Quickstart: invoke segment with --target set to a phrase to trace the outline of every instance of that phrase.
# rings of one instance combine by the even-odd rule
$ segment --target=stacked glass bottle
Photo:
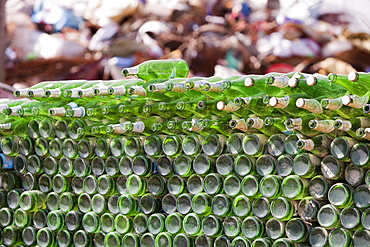
[[[189,66],[182,60],[147,61],[149,62],[123,70],[125,76],[134,75],[138,76],[115,81],[77,81],[43,82],[29,89],[16,91],[15,95],[29,98],[5,101],[0,105],[2,111],[0,127],[1,143],[2,180],[0,217],[1,241],[6,246],[291,246],[368,246],[370,234],[370,179],[368,98],[366,85],[368,73],[351,73],[347,76],[331,74],[327,76],[295,73],[204,78],[200,77],[186,78]]]

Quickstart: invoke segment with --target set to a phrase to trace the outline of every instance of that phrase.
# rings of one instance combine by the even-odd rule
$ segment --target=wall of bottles
[[[161,60],[148,62],[124,70],[125,79],[113,81],[62,81],[42,82],[30,88],[17,90],[15,100],[1,99],[0,131],[1,141],[0,240],[4,246],[154,246],[158,247],[209,246],[255,247],[260,246],[370,246],[370,130],[369,105],[370,74],[356,72],[345,75],[331,74],[327,76],[298,73],[236,76],[227,78],[215,77],[187,77],[188,67],[183,60]]]

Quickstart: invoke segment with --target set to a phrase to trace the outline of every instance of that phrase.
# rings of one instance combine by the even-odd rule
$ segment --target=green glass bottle
[[[255,165],[255,169],[257,173],[261,176],[272,175],[276,174],[275,165],[276,167],[276,158],[275,158],[272,156],[267,154],[263,154],[257,158]]]
[[[235,197],[233,201],[232,208],[233,213],[237,216],[240,217],[245,217],[250,215],[251,211],[251,203],[249,199],[245,196],[244,195],[240,195],[236,197]],[[226,231],[225,232],[226,234]]]
[[[253,240],[260,237],[264,236],[265,232],[265,230],[264,223],[256,217],[254,216],[249,216],[244,219],[241,226],[242,232],[245,237],[250,240]]]
[[[24,243],[28,246],[31,246],[35,244],[36,242],[36,238],[37,230],[31,226],[24,229],[23,228],[22,235],[22,239]]]
[[[225,217],[231,215],[232,209],[232,198],[225,194],[217,194],[212,200],[212,210],[214,214],[221,217]]]
[[[254,199],[252,203],[252,211],[254,215],[255,216],[260,219],[263,220],[271,218],[271,212],[270,201],[265,197],[259,197]]]
[[[343,183],[336,183],[329,189],[328,194],[328,198],[330,203],[338,208],[344,208],[350,206],[353,202],[353,196],[354,192],[352,188],[348,185]]]
[[[180,233],[175,236],[173,240],[173,247],[178,247],[185,246],[194,247],[194,239],[183,233]]]
[[[265,116],[270,114],[274,112],[276,110],[272,107],[268,107],[269,99],[270,101],[270,96],[263,94],[262,95],[258,95],[249,97],[238,97],[234,98],[234,105],[241,108],[245,108],[251,111],[255,114],[259,116]]]
[[[234,161],[234,170],[236,174],[243,177],[249,174],[254,174],[255,172],[255,158],[247,155],[241,154],[236,157]]]
[[[361,221],[361,212],[358,208],[354,207],[347,207],[342,210],[340,214],[340,219],[342,226],[346,229],[350,231],[354,231],[362,228]]]
[[[40,210],[36,211],[33,213],[32,218],[33,226],[38,229],[40,229],[46,226],[47,224],[47,215],[49,211],[50,210],[45,209],[44,210]]]
[[[279,239],[285,236],[285,222],[283,221],[279,221],[278,219],[272,218],[268,220],[267,221],[265,224],[265,228],[266,234],[270,239],[274,240]]]
[[[366,173],[367,173],[365,169],[357,166],[352,163],[345,167],[344,175],[345,181],[351,186],[355,186],[353,187],[359,186],[359,185],[364,183],[366,177]]]
[[[80,228],[82,220],[83,215],[80,211],[74,210],[66,213],[65,218],[65,222],[66,228],[70,231],[75,231]]]
[[[196,156],[193,161],[193,168],[194,172],[200,175],[205,175],[210,173],[214,171],[215,162],[214,158],[210,157],[207,156],[203,154],[200,154]]]
[[[207,194],[212,195],[214,195],[222,192],[223,188],[223,178],[220,174],[216,173],[210,173],[208,174],[207,174],[203,181],[204,186],[204,190]]]
[[[244,177],[242,181],[242,190],[243,194],[249,197],[253,198],[261,196],[260,192],[259,191],[259,185],[261,178],[261,176],[257,174],[253,175],[252,174]]]
[[[165,229],[171,234],[177,234],[181,232],[182,231],[183,223],[183,216],[179,213],[175,212],[168,215],[165,220]]]
[[[186,187],[189,193],[193,194],[197,194],[203,192],[204,186],[204,182],[203,177],[197,174],[193,174],[187,179],[186,183]]]
[[[308,226],[310,225],[305,224],[303,220],[299,218],[293,218],[286,223],[285,231],[288,238],[295,242],[303,242],[307,240],[309,232],[312,227]]]
[[[147,185],[145,180],[141,177],[135,174],[133,174],[128,177],[126,184],[127,189],[130,194],[136,196],[140,196],[144,195],[147,189]]]
[[[288,154],[282,154],[284,155],[280,155],[277,160],[275,166],[276,173],[282,177],[285,177],[290,175],[293,171],[293,167],[294,161],[292,157]]]
[[[6,207],[4,207],[0,209],[0,224],[2,227],[6,227],[12,224],[13,220],[14,210],[11,209]]]
[[[49,229],[53,231],[57,231],[62,230],[65,226],[65,214],[60,210],[52,210],[54,211],[50,211],[47,216],[47,225]]]
[[[229,216],[223,219],[223,226],[225,235],[229,237],[234,238],[239,235],[239,234],[241,230],[241,223],[242,223],[239,217],[233,216]]]
[[[176,210],[180,213],[182,213],[181,209],[179,210],[177,210],[177,198],[176,196],[169,194],[165,194],[167,195],[164,195],[161,202],[162,204],[162,209],[165,213],[170,214],[175,212]],[[185,193],[183,197],[190,197],[190,201],[189,203],[191,209],[191,198],[190,194]],[[183,205],[180,205],[181,203],[179,202],[179,206],[181,207]]]
[[[185,216],[183,222],[182,221],[183,228],[186,234],[193,236],[203,235],[202,226],[202,218],[198,216],[198,215],[194,213],[190,213]]]
[[[353,242],[354,246],[365,246],[369,244],[370,242],[370,232],[368,230],[364,229],[359,229],[353,233]]]
[[[330,246],[336,246],[340,247],[349,246],[353,246],[352,233],[349,231],[343,228],[336,228],[329,233],[328,240]]]
[[[238,236],[234,238],[230,245],[232,247],[250,247],[250,241],[246,238],[242,236]]]
[[[212,197],[205,193],[199,193],[192,198],[192,202],[191,205],[192,209],[196,214],[204,216],[211,214],[212,210]]]
[[[321,161],[320,158],[313,154],[309,153],[303,153],[298,155],[294,158],[293,171],[295,174],[303,178],[311,178],[317,174],[320,166]]]
[[[361,96],[365,94],[363,93],[369,89],[365,86],[367,85],[360,84],[357,82],[356,81],[356,74],[350,73],[351,75],[351,80],[349,80],[349,77],[345,75],[341,75],[332,73],[330,73],[327,78],[332,83],[338,84],[346,89],[352,94],[360,95]]]
[[[242,142],[244,153],[250,156],[257,157],[258,157],[264,153],[266,146],[268,138],[268,137],[262,134],[249,134],[251,135],[246,135]]]
[[[327,179],[336,180],[340,180],[344,178],[344,174],[346,166],[347,165],[343,162],[339,161],[332,156],[331,155],[327,155],[329,156],[324,157],[321,162],[321,172],[325,178],[326,177]]]
[[[297,213],[297,203],[284,197],[280,197],[276,198],[272,201],[270,206],[271,214],[273,217],[281,221],[287,221],[294,217]]]
[[[327,135],[318,135],[310,139],[300,139],[297,141],[297,145],[299,149],[303,149],[311,152],[319,157],[324,157],[330,153],[330,146],[333,139]]]
[[[132,171],[137,175],[143,177],[148,177],[152,175],[154,171],[154,167],[153,160],[152,160],[144,155],[138,155],[133,159],[132,166]]]
[[[129,217],[125,216],[121,214],[117,214],[115,217],[115,230],[121,234],[126,234],[133,231],[133,219]]]
[[[233,173],[234,163],[234,158],[232,155],[228,154],[221,154],[216,160],[216,164],[215,164],[217,172],[218,173],[223,176],[226,176]]]
[[[113,232],[114,231],[107,233],[107,234],[104,239],[104,246],[111,247],[115,246],[120,247],[121,247],[121,243],[122,239],[121,235],[117,232]]]
[[[283,181],[281,177],[277,175],[265,175],[260,181],[259,188],[261,195],[267,198],[272,199],[279,197],[282,193],[282,181]]]
[[[45,202],[46,198],[46,195],[40,191],[36,190],[30,190],[22,193],[19,199],[19,204],[22,209],[28,212],[32,212],[36,211],[40,209],[46,208]]]
[[[15,246],[22,243],[22,239],[20,230],[15,226],[11,225],[13,226],[8,226],[3,229],[2,234],[2,242],[7,246]]]
[[[151,214],[148,219],[148,231],[154,235],[156,235],[165,230],[165,221],[166,219],[164,215],[159,213],[153,213],[155,214]]]
[[[155,79],[181,78],[186,78],[188,74],[189,70],[188,64],[184,60],[178,59],[169,59],[167,60],[152,60],[146,61],[134,67],[128,68],[124,68],[122,72],[123,76],[135,75],[144,80],[149,81]]]
[[[214,239],[205,235],[200,235],[195,238],[195,244],[196,246],[209,247],[214,246],[213,243],[214,243]]]

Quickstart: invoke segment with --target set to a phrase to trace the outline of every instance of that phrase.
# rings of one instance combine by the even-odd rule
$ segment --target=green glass
[[[29,156],[27,155],[33,154],[34,150],[34,139],[28,136],[24,137],[21,137],[19,140],[19,153],[22,155]],[[50,149],[51,142],[49,143],[49,147]],[[50,156],[52,154],[49,149]]]
[[[69,138],[68,138],[64,140],[62,144],[62,152],[64,156],[68,158],[73,159],[78,157],[78,152],[77,143],[73,140]]]
[[[234,238],[230,245],[232,247],[250,247],[250,243],[248,239],[242,236],[238,236]]]
[[[28,228],[23,229],[22,234],[22,239],[23,241],[27,246],[31,246],[35,244],[36,242],[36,236],[37,232],[35,228],[31,227],[26,227]]]
[[[190,235],[191,236],[203,235],[202,226],[202,218],[198,216],[198,215],[194,213],[190,213],[185,216],[183,220],[183,228],[186,234]]]
[[[3,228],[4,227],[11,225],[13,221],[13,218],[14,210],[13,210],[9,208],[4,207],[0,209],[0,224]]]
[[[133,227],[133,219],[124,215],[120,214],[117,214],[115,217],[114,226],[115,230],[121,234],[124,234],[132,231]]]
[[[212,215],[207,215],[202,221],[202,230],[205,235],[211,237],[216,237],[220,236],[223,232],[223,228],[221,219],[216,216]]]
[[[284,154],[285,152],[285,141],[286,135],[282,134],[273,134],[275,135],[271,135],[267,142],[267,144],[266,149],[269,154],[275,157],[278,157]]]
[[[96,193],[97,191],[97,180],[95,176],[91,175],[88,176],[84,178],[83,187],[84,190],[87,194],[92,195]]]
[[[142,177],[146,177],[150,176],[153,172],[154,167],[153,165],[153,161],[149,158],[144,155],[137,155],[133,160],[132,165],[132,169],[135,174]]]
[[[65,192],[61,194],[59,200],[59,207],[62,212],[66,213],[72,210],[78,209],[77,208],[77,197],[74,193],[70,192]]]
[[[257,174],[258,175],[248,175],[243,178],[241,187],[242,189],[243,194],[249,197],[253,198],[261,196],[260,192],[259,191],[259,186],[261,178],[261,176]]]
[[[201,143],[203,142],[203,138],[201,135],[189,134],[191,135],[186,135],[186,136],[183,140],[182,145],[183,153],[187,155],[192,157],[198,155],[199,155],[202,150],[201,147]]]
[[[44,173],[50,176],[53,176],[57,174],[59,169],[58,170],[58,166],[59,160],[56,159],[52,157],[49,156],[44,159],[43,166]]]
[[[59,195],[55,192],[52,192],[48,194],[46,198],[46,204],[47,208],[51,211],[60,209],[59,208],[59,199],[60,199]]]
[[[242,223],[239,217],[233,216],[229,216],[224,219],[223,220],[223,229],[226,236],[233,238],[239,235],[239,234],[241,230],[241,223]]]
[[[331,155],[335,158],[342,161],[350,161],[350,152],[352,148],[357,142],[356,140],[350,137],[345,136],[341,136],[334,139],[331,143]]]
[[[370,242],[370,232],[368,230],[364,229],[359,229],[353,233],[353,242],[354,246],[365,246],[369,244]]]
[[[85,177],[89,175],[91,171],[91,168],[90,161],[85,159],[77,158],[73,161],[72,165],[73,169],[73,173],[78,177]]]
[[[136,215],[133,220],[133,226],[136,233],[141,234],[145,233],[148,229],[148,216],[142,213],[140,213]]]
[[[3,174],[2,179],[2,186],[5,190],[9,191],[15,188],[21,188],[21,179],[17,174],[13,172],[7,171],[7,172]]]
[[[181,194],[182,193],[186,190],[186,183],[185,179],[177,175],[172,175],[167,181],[167,188],[169,193],[176,196]]]
[[[217,237],[214,241],[214,245],[216,246],[225,247],[229,247],[231,242],[231,241],[228,237],[224,236],[221,236]]]
[[[311,227],[306,224],[305,224],[303,220],[299,218],[293,218],[287,222],[285,228],[285,232],[288,238],[295,242],[304,242],[308,239],[308,235]]]
[[[37,244],[42,247],[53,246],[56,244],[54,233],[48,228],[42,228],[37,232],[36,241],[37,239]]]
[[[100,222],[101,230],[106,233],[112,232],[114,231],[114,227],[115,221],[114,223],[115,218],[113,214],[109,213],[104,213],[100,218]]]
[[[158,174],[164,177],[172,176],[173,174],[173,168],[172,164],[173,162],[172,158],[171,158],[167,156],[162,156],[158,158],[156,164],[158,165],[156,166]]]
[[[47,224],[47,215],[49,212],[49,210],[45,209],[43,210],[39,210],[34,212],[32,216],[32,219],[33,225],[36,229],[40,229],[46,226]]]
[[[320,162],[321,162],[320,158],[313,154],[307,153],[303,153],[298,155],[294,158],[293,171],[295,174],[303,178],[311,178],[317,174],[320,166]]]
[[[321,162],[321,172],[323,175],[325,177],[329,179],[334,180],[342,179],[344,176],[344,175],[346,164],[340,161],[339,161],[332,156],[328,155],[329,156],[324,157]]]
[[[173,247],[179,247],[183,246],[194,247],[194,239],[186,235],[186,234],[181,233],[177,235],[176,235],[173,240]]]
[[[251,211],[251,203],[249,199],[245,196],[244,195],[240,195],[233,199],[232,209],[233,213],[239,217],[245,217],[249,215]]]
[[[316,222],[317,220],[317,216],[318,212],[321,207],[325,202],[316,200],[312,197],[306,197],[302,199],[301,199],[297,206],[298,214],[301,218],[307,222]]]
[[[214,243],[214,239],[205,235],[200,235],[195,238],[195,246],[204,247],[209,247],[214,246],[213,243]]]
[[[150,215],[148,219],[148,231],[154,235],[160,234],[159,233],[164,231],[165,227],[165,221],[166,219],[164,215],[159,213],[155,213],[155,214]]]
[[[100,229],[100,221],[99,217],[96,213],[92,212],[88,212],[83,216],[82,221],[82,225],[85,231],[89,233],[94,233],[99,231]]]
[[[27,161],[27,165],[26,167],[28,172],[29,172],[36,175],[41,174],[43,170],[42,167],[42,163],[43,163],[42,159],[41,159],[36,155],[32,155],[28,157]]]
[[[352,233],[347,230],[343,228],[336,228],[330,232],[328,237],[329,241],[329,245],[332,246],[344,247],[347,246],[353,246]]]
[[[283,221],[279,221],[278,219],[272,218],[265,223],[265,228],[266,234],[270,239],[274,240],[279,239],[285,236],[285,222]]]
[[[99,194],[95,194],[92,198],[91,202],[92,204],[92,209],[95,213],[100,215],[106,211],[107,211],[107,201],[103,195]]]
[[[52,187],[52,178],[49,176],[45,174],[42,174],[39,178],[38,182],[39,190],[45,193],[47,193],[51,191]]]
[[[329,154],[330,154],[330,145],[333,140],[332,138],[326,135],[318,135],[310,139],[301,139],[297,141],[297,145],[299,149],[307,150],[316,155],[319,157],[324,157]]]
[[[221,175],[226,176],[233,173],[234,171],[234,158],[232,155],[228,154],[221,154],[216,160],[216,168],[217,172]]]
[[[223,151],[225,147],[226,141],[227,140],[225,136],[221,135],[216,135],[210,134],[212,135],[207,135],[204,139],[202,143],[202,149],[205,154],[212,157],[216,157],[220,155]]]
[[[328,198],[330,203],[335,206],[339,208],[344,208],[350,206],[353,202],[353,197],[354,193],[352,188],[348,185],[343,183],[336,183],[329,189],[328,194]]]
[[[74,246],[78,247],[91,246],[92,242],[92,238],[91,235],[90,235],[83,230],[78,230],[80,231],[75,232],[73,238],[73,240]]]
[[[215,162],[214,158],[208,156],[203,154],[199,154],[194,158],[192,166],[195,173],[199,174],[200,175],[205,175],[211,173],[214,169]]]
[[[309,191],[308,192],[309,184],[309,180],[304,178],[300,178],[299,176],[295,175],[290,175],[286,177],[285,177],[281,185],[283,195],[289,199],[295,200],[304,198],[304,197],[308,195]]]
[[[182,227],[183,217],[180,213],[175,212],[170,214],[165,218],[165,230],[171,234],[176,234],[181,232],[182,231]]]
[[[140,177],[137,175],[133,174],[129,176],[126,183],[126,187],[129,193],[130,194],[136,196],[141,196],[146,193],[147,188],[147,184],[145,180],[141,177]]]
[[[51,157],[57,158],[61,158],[63,156],[62,149],[62,143],[60,139],[59,138],[55,138],[49,141],[49,148],[48,153],[49,153]]]
[[[276,165],[276,158],[273,157],[273,156],[266,154],[265,154],[258,157],[255,164],[255,169],[256,171],[260,176],[273,175],[276,173],[275,167]]]
[[[6,155],[13,156],[15,156],[19,154],[19,141],[17,137],[12,137],[8,136],[3,138],[2,139],[0,144],[2,152]]]
[[[355,189],[353,196],[354,203],[358,208],[363,209],[367,208],[367,207],[370,202],[370,188],[368,185],[364,184],[359,186]]]
[[[212,211],[212,199],[208,194],[204,193],[199,193],[195,195],[194,196],[192,200],[192,208],[194,212],[200,215],[207,215],[211,213]]]
[[[259,198],[255,198],[252,203],[252,211],[255,216],[260,219],[266,219],[271,218],[271,207],[270,203],[272,203],[265,197],[257,197]]]
[[[361,221],[361,212],[358,208],[354,207],[347,207],[342,210],[340,214],[340,219],[342,226],[346,229],[350,231],[354,231],[359,229],[362,228]]]
[[[193,195],[189,194],[190,193],[187,193],[179,195],[176,201],[176,205],[175,209],[180,213],[184,215],[185,215],[191,212],[192,210],[192,201]],[[169,207],[167,205],[166,208],[168,212]],[[174,209],[172,205],[171,203],[171,208]],[[164,208],[163,205],[162,208]],[[162,201],[164,201],[163,199]]]
[[[159,204],[161,203],[159,198],[154,197],[152,194],[149,193],[144,195],[140,198],[140,207],[141,211],[145,214],[152,214],[156,212],[159,212],[160,210],[161,205]]]
[[[20,207],[20,197],[23,191],[20,189],[13,189],[8,192],[6,196],[6,203],[10,209],[15,209]]]
[[[232,200],[228,195],[224,194],[217,194],[212,200],[212,209],[213,213],[217,216],[224,217],[231,215],[232,211]]]
[[[235,173],[242,177],[247,175],[249,174],[253,174],[255,171],[255,158],[247,155],[242,154],[238,156],[237,156],[234,161],[234,169]]]
[[[78,155],[80,158],[89,159],[93,158],[95,155],[93,147],[94,147],[96,139],[94,138],[86,138],[79,140],[77,144],[78,154]]]
[[[174,136],[168,136],[163,140],[162,145],[163,150],[164,154],[171,157],[175,157],[181,154],[182,150],[182,144],[183,138],[177,135],[172,135]]]
[[[150,247],[155,246],[155,236],[153,234],[149,233],[146,233],[142,235],[140,239],[140,246],[146,247]]]
[[[349,76],[332,73],[329,74],[327,78],[331,83],[334,83],[339,85],[343,87],[348,90],[351,94],[354,94],[362,96],[364,92],[368,90],[368,86],[359,83],[358,80],[358,73],[354,72],[355,73],[351,73],[347,75]]]
[[[99,157],[94,157],[91,161],[78,158],[74,161],[77,162],[85,164],[81,167],[83,168],[79,174],[79,175],[84,176],[88,175],[91,169],[91,173],[96,176],[100,176],[105,173],[105,160]],[[90,166],[90,170],[89,168]]]
[[[83,193],[79,195],[78,200],[78,207],[81,212],[85,213],[89,212],[92,208],[91,202],[91,198],[89,194],[85,193]]]
[[[252,135],[247,135],[243,140],[243,149],[245,153],[246,154],[250,156],[257,157],[258,157],[264,153],[266,148],[267,140],[268,142],[268,137],[262,134],[250,134]]]
[[[314,247],[324,247],[328,246],[328,233],[326,229],[322,227],[315,227],[310,231],[309,236],[309,243]]]
[[[144,139],[140,137],[127,137],[126,139],[126,143],[124,149],[126,155],[132,158],[139,154],[143,153],[143,147]]]
[[[166,213],[169,214],[174,213],[177,209],[177,198],[173,195],[169,194],[165,194],[167,195],[164,195],[161,202],[162,206],[162,210]],[[190,205],[191,203],[191,198],[190,200]]]
[[[211,173],[207,175],[206,176],[203,181],[204,189],[204,190],[207,194],[214,195],[222,192],[223,188],[223,177],[217,173]]]
[[[251,244],[251,247],[257,247],[261,246],[266,247],[272,247],[272,241],[270,239],[266,238],[257,238],[259,239],[255,239]]]
[[[58,231],[63,229],[65,226],[65,214],[60,210],[53,210],[55,211],[50,211],[47,216],[47,225],[51,231]]]
[[[83,215],[80,211],[74,210],[66,213],[65,218],[65,227],[70,231],[75,231],[80,228],[81,225],[82,227],[82,221]]]
[[[244,219],[241,226],[242,232],[245,237],[250,240],[253,240],[260,237],[264,236],[265,232],[265,229],[264,224],[261,220],[256,217],[252,216],[249,216]]]
[[[242,143],[245,136],[245,134],[239,133],[233,133],[228,137],[226,145],[227,147],[227,151],[233,155],[237,155],[242,153],[243,152],[243,148]]]
[[[353,187],[359,186],[359,185],[364,183],[365,179],[366,171],[364,168],[360,167],[357,166],[352,163],[345,167],[344,175],[345,181],[351,186],[355,186]]]
[[[283,181],[281,177],[277,175],[265,175],[260,181],[259,188],[261,195],[267,198],[272,199],[276,198],[282,194],[282,181]]]
[[[24,174],[22,182],[22,187],[26,190],[32,190],[37,188],[37,177],[30,173],[25,173],[27,174]]]
[[[168,192],[166,186],[166,181],[163,177],[156,174],[154,174],[149,178],[147,182],[148,184],[148,189],[151,194],[159,196],[162,196]]]
[[[15,246],[22,243],[21,233],[19,229],[15,226],[8,226],[4,228],[2,232],[2,242],[7,246]]]
[[[40,209],[46,208],[45,199],[46,201],[46,196],[43,192],[36,190],[30,190],[24,192],[20,195],[19,202],[20,207],[24,210],[28,212],[32,212],[36,211]]]
[[[117,232],[110,232],[105,236],[104,241],[104,246],[111,247],[115,246],[120,247],[121,245],[122,239],[121,235]]]
[[[52,180],[52,185],[53,191],[57,192],[58,193],[62,193],[70,190],[70,185],[71,179],[63,176],[60,174],[58,174],[54,176]]]
[[[147,155],[153,157],[159,157],[162,153],[162,144],[163,138],[159,136],[155,135],[151,135],[146,138],[144,144],[144,150]]]
[[[73,177],[72,181],[71,182],[71,187],[73,192],[77,195],[79,195],[83,193],[83,178],[77,177]]]
[[[132,172],[132,167],[133,161],[130,157],[124,156],[120,159],[119,164],[119,169],[121,174],[125,176],[127,176],[131,175],[133,171]]]
[[[351,161],[356,165],[360,167],[367,168],[370,166],[370,160],[369,158],[370,148],[369,144],[365,143],[357,143],[352,147],[350,155]]]
[[[187,179],[186,183],[186,187],[189,193],[193,194],[197,194],[203,192],[204,186],[204,182],[203,177],[197,174],[193,174]]]
[[[283,197],[278,197],[272,201],[270,206],[271,214],[273,217],[281,221],[287,221],[291,219],[296,213],[296,209],[297,205],[296,205],[295,201],[289,200],[287,198]]]
[[[122,240],[122,247],[139,247],[140,245],[140,238],[138,234],[134,233],[129,233],[125,235]]]
[[[275,165],[275,169],[278,176],[284,177],[289,176],[293,171],[293,167],[294,161],[292,156],[288,154],[283,154],[278,157]]]
[[[103,175],[97,178],[97,192],[105,196],[110,196],[116,193],[115,182],[115,180],[111,177],[108,175]]]
[[[327,205],[322,206],[319,211],[317,215],[318,222],[320,225],[321,226],[327,229],[332,229],[338,227],[340,227],[341,224],[340,219],[340,212],[337,208],[330,204],[325,204]]]
[[[109,212],[115,215],[119,213],[118,201],[120,196],[116,194],[112,195],[108,198],[107,206],[109,211]]]
[[[110,143],[110,150],[111,154],[115,157],[120,158],[124,155],[125,139],[121,137],[117,137],[113,139],[112,139]]]
[[[182,177],[189,177],[193,173],[192,164],[192,159],[186,155],[182,155],[182,154],[175,158],[172,165],[173,165],[173,169],[176,174]]]

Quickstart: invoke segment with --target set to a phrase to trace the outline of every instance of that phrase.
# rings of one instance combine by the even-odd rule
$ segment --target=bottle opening
[[[100,94],[100,90],[98,88],[94,88],[96,89],[93,89],[93,94],[94,96],[98,96]],[[109,89],[108,88],[108,90],[109,90]],[[80,95],[80,97],[81,97],[81,96]]]
[[[105,106],[102,108],[102,114],[106,115],[109,114],[109,107]]]
[[[82,90],[79,90],[77,94],[79,98],[80,97],[83,97],[83,93],[84,94]]]
[[[148,88],[149,92],[155,92],[156,90],[156,86],[154,84],[150,84]]]
[[[318,123],[317,120],[310,120],[308,124],[309,128],[313,129],[317,127]]]
[[[365,135],[365,129],[363,128],[358,128],[356,131],[356,136],[361,138],[362,137]]]
[[[336,80],[337,76],[336,74],[332,73],[330,73],[327,77],[327,78],[330,82],[334,82]]]
[[[370,112],[370,104],[365,104],[367,105],[363,106],[363,111],[365,114],[369,114]]]
[[[353,71],[349,73],[348,76],[348,80],[352,81],[353,82],[357,81],[359,76],[358,77],[358,73]]]
[[[321,102],[322,107],[327,108],[329,104],[330,100],[328,99],[322,99]]]
[[[229,121],[229,127],[234,128],[237,126],[237,121],[234,119],[233,119]]]
[[[113,95],[114,93],[114,88],[110,87],[108,89],[108,95]]]
[[[270,117],[266,117],[268,118],[265,118],[264,123],[265,126],[272,126],[274,123],[274,119]]]
[[[21,93],[20,90],[16,90],[15,89],[14,94],[16,97],[21,97]]]
[[[267,78],[266,83],[270,85],[272,85],[274,83],[275,79],[273,76],[271,76]]]
[[[128,69],[124,69],[123,68],[122,73],[126,78],[129,74],[129,73]]]
[[[234,99],[234,104],[237,106],[241,106],[243,102],[242,98],[238,97]]]
[[[203,101],[199,101],[197,104],[198,109],[204,109],[206,107],[206,103]]]
[[[246,122],[247,126],[249,127],[253,126],[255,122],[254,119],[250,118],[248,118]]]
[[[298,140],[296,143],[298,148],[302,149],[305,145],[305,142],[302,140]]]
[[[337,128],[335,129],[340,128],[341,128],[343,124],[344,123],[340,120],[338,119],[334,121],[334,128]]]
[[[52,96],[51,95],[51,91],[50,90],[46,90],[45,92],[45,96],[48,97]]]
[[[176,109],[179,110],[183,110],[185,107],[185,103],[183,102],[178,102],[176,105]]]

